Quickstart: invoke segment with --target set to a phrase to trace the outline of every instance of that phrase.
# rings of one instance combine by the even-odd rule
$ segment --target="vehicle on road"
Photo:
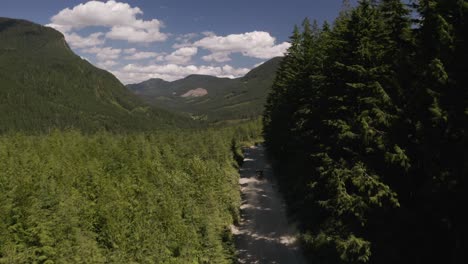
[[[264,175],[263,170],[256,170],[256,174],[257,178],[262,179],[264,178]]]

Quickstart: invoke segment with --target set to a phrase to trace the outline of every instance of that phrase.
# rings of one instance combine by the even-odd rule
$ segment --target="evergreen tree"
[[[301,35],[299,29],[299,27],[295,26],[291,40],[291,46],[288,50],[284,58],[280,64],[271,92],[268,96],[263,120],[264,124],[264,137],[269,139],[267,143],[270,150],[272,152],[276,155],[279,155],[286,149],[280,145],[282,138],[288,138],[289,129],[287,124],[278,120],[285,120],[292,111],[290,107],[294,107],[289,100],[289,96],[287,92],[290,89],[294,89],[299,76],[302,70],[302,62],[301,58],[302,48],[300,44],[301,42]]]
[[[396,0],[361,1],[356,9],[343,11],[330,30],[327,24],[319,31],[317,26],[308,27],[307,20],[303,25],[299,50],[304,62],[291,84],[282,90],[283,95],[275,97],[279,105],[285,106],[281,116],[265,115],[284,130],[269,132],[282,137],[266,137],[267,146],[278,146],[277,152],[269,150],[271,155],[282,162],[275,164],[280,175],[287,171],[287,176],[279,178],[293,212],[301,219],[306,247],[317,261],[329,263],[357,263],[362,262],[385,263],[413,263],[428,262],[433,255],[441,262],[444,256],[452,255],[451,262],[461,261],[466,231],[461,224],[463,217],[457,205],[466,199],[462,194],[466,187],[462,175],[466,175],[466,87],[459,84],[466,84],[461,58],[466,58],[464,39],[466,3],[462,1],[421,1],[420,9],[423,19],[420,27],[412,27],[409,11],[404,4]],[[447,221],[449,228],[435,227],[441,221]],[[427,209],[433,206],[437,209],[434,218]],[[440,243],[433,243],[429,236],[440,238]],[[440,252],[422,257],[429,250],[434,253],[438,248]],[[422,49],[424,41],[435,41]],[[426,232],[429,226],[435,233]],[[273,102],[267,110],[275,107]]]
[[[466,179],[468,158],[467,154],[468,144],[466,138],[468,121],[466,111],[468,99],[467,91],[466,62],[467,57],[466,42],[466,33],[467,1],[438,1],[426,0],[419,2],[419,11],[422,17],[417,33],[418,48],[417,65],[418,82],[414,86],[414,93],[408,105],[408,114],[411,121],[412,135],[410,148],[414,165],[411,172],[413,198],[410,205],[412,210],[417,211],[414,225],[418,241],[428,239],[426,230],[433,230],[434,241],[420,248],[421,252],[430,250],[436,253],[424,260],[448,261],[452,263],[462,263],[467,260],[466,253],[467,244],[466,240],[467,230],[464,224],[467,220],[458,205],[466,203],[466,197],[463,193],[467,191]],[[429,222],[427,215],[431,215]]]

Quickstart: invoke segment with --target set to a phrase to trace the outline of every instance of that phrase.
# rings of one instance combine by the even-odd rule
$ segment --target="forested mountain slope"
[[[108,72],[96,68],[73,53],[65,42],[63,35],[52,29],[21,20],[0,18],[0,263],[233,263],[235,253],[229,226],[239,219],[240,194],[238,188],[237,163],[242,142],[259,138],[261,130],[259,120],[224,128],[194,127],[191,119],[148,107]]]
[[[0,18],[0,132],[19,130],[32,131],[43,131],[53,128],[77,128],[90,131],[102,129],[113,130],[149,129],[171,125],[181,118],[161,110],[153,110],[130,92],[110,73],[95,67],[72,52],[68,46],[62,34],[55,30],[26,21],[6,18]]]
[[[280,183],[294,214],[301,220],[304,246],[315,263],[467,263],[468,259],[467,197],[468,155],[468,82],[467,74],[468,52],[468,1],[448,0],[418,0],[411,9],[400,0],[377,1],[360,1],[356,8],[343,11],[333,25],[304,22],[301,31],[297,26],[291,38],[292,45],[280,66],[264,115],[264,134],[269,153],[275,160]]]
[[[273,82],[278,65],[281,60],[279,57],[270,60],[252,70],[242,78],[232,79],[201,75],[191,75],[183,79],[171,82],[168,82],[161,79],[153,79],[137,84],[126,85],[130,90],[141,97],[146,101],[156,106],[170,110],[187,113],[198,119],[206,119],[213,121],[231,119],[241,119],[257,117],[261,115],[266,99],[266,97]]]

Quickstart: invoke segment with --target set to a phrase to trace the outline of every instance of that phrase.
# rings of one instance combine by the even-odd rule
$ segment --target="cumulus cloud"
[[[152,58],[156,58],[159,54],[155,52],[134,52],[133,54],[128,56],[124,57],[124,59],[129,60],[140,60]],[[125,52],[127,50],[124,50],[124,54]]]
[[[195,33],[186,33],[188,34],[183,34],[176,37],[175,40],[181,42],[186,42],[190,40],[199,36],[199,34]]]
[[[125,49],[124,48],[123,53],[128,54],[133,54],[137,52],[137,49],[135,48],[127,48],[129,49]]]
[[[91,54],[95,54],[97,59],[100,61],[102,61],[115,60],[119,58],[122,51],[121,49],[115,49],[111,47],[94,47],[82,50],[85,53]]]
[[[101,45],[105,43],[105,39],[101,37],[104,35],[101,31],[96,33],[90,34],[90,35],[86,37],[82,37],[76,33],[64,34],[65,37],[67,42],[69,43],[71,47],[76,48],[84,48],[96,46]]]
[[[169,81],[180,79],[192,74],[199,74],[216,76],[220,77],[235,78],[243,76],[251,69],[243,68],[235,68],[229,65],[214,67],[216,66],[201,66],[189,65],[183,66],[174,64],[160,65],[151,65],[145,66],[134,64],[129,64],[116,71],[112,71],[121,81],[127,84],[130,83],[137,83],[152,78],[160,78]]]
[[[150,42],[163,41],[167,39],[167,35],[158,31],[159,30],[154,30],[140,29],[129,26],[114,26],[106,35],[107,38],[117,40],[126,40],[132,43],[141,43]]]
[[[213,53],[202,58],[207,61],[216,61],[220,62],[228,60],[230,54],[235,53],[240,53],[245,56],[262,59],[269,59],[278,56],[283,56],[286,51],[290,46],[290,43],[284,42],[280,44],[276,44],[276,39],[267,32],[257,31],[240,34],[233,34],[225,36],[218,36],[210,32],[205,32],[205,37],[193,43],[193,46],[209,50]]]
[[[108,61],[102,61],[97,63],[97,66],[104,69],[108,69],[116,65],[117,65],[119,64],[115,61],[111,60],[106,60]]]
[[[202,34],[206,37],[216,36],[216,34],[214,32],[210,31],[203,31]]]
[[[176,39],[177,43],[173,44],[172,48],[176,49],[185,47],[189,47],[192,46],[191,40],[199,36],[199,34],[195,33],[189,33],[181,35],[180,35],[175,38],[175,41]]]
[[[51,23],[47,25],[56,29],[64,33],[92,26],[100,26],[109,27],[112,29],[106,34],[106,38],[124,40],[135,43],[137,42],[146,43],[166,40],[168,35],[159,31],[164,26],[161,21],[154,19],[146,21],[136,17],[143,14],[140,8],[136,7],[132,7],[126,3],[122,3],[111,0],[106,2],[95,1],[91,1],[77,5],[71,9],[69,8],[64,9],[51,18]]]
[[[198,50],[198,48],[194,47],[183,47],[179,49],[164,57],[164,60],[170,63],[177,64],[185,64],[189,63],[193,56],[197,54]]]
[[[212,61],[219,62],[224,62],[229,61],[231,60],[230,56],[229,58],[230,52],[215,52],[208,55],[202,57],[203,60],[209,62],[214,62]]]
[[[229,65],[218,66],[231,60],[231,55],[239,53],[245,56],[265,60],[277,56],[282,56],[290,45],[288,42],[279,43],[267,32],[257,31],[219,36],[210,31],[174,36],[175,44],[171,42],[173,50],[165,52],[154,52],[148,43],[159,42],[167,40],[170,34],[160,31],[165,26],[159,19],[146,20],[141,17],[143,13],[141,9],[135,6],[115,0],[102,1],[92,0],[64,9],[52,17],[49,26],[61,31],[72,48],[77,49],[80,55],[87,56],[99,67],[110,70],[124,83],[139,82],[151,78],[162,78],[168,80],[176,80],[191,74],[201,74],[233,78],[245,75],[251,69],[245,68],[235,68]],[[218,63],[211,66],[189,65],[201,50],[206,53],[201,59],[210,63]],[[129,42],[125,45],[113,46],[116,40]],[[135,43],[144,44],[144,50],[135,47]],[[140,60],[150,63],[155,63],[155,65],[144,65]],[[88,30],[99,31],[90,35]],[[83,32],[87,32],[86,36]],[[131,60],[132,64],[128,64]]]

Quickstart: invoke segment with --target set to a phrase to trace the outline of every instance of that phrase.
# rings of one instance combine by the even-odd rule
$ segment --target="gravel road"
[[[240,181],[242,196],[241,217],[242,217],[240,225],[232,228],[235,236],[235,240],[238,253],[238,263],[286,263],[297,264],[307,263],[298,246],[296,236],[297,232],[295,226],[289,222],[286,213],[284,202],[273,181],[271,168],[264,155],[264,150],[262,146],[255,146],[244,150],[245,157],[243,166],[240,172],[241,176]],[[264,178],[259,178],[256,174],[256,170],[263,170]]]

